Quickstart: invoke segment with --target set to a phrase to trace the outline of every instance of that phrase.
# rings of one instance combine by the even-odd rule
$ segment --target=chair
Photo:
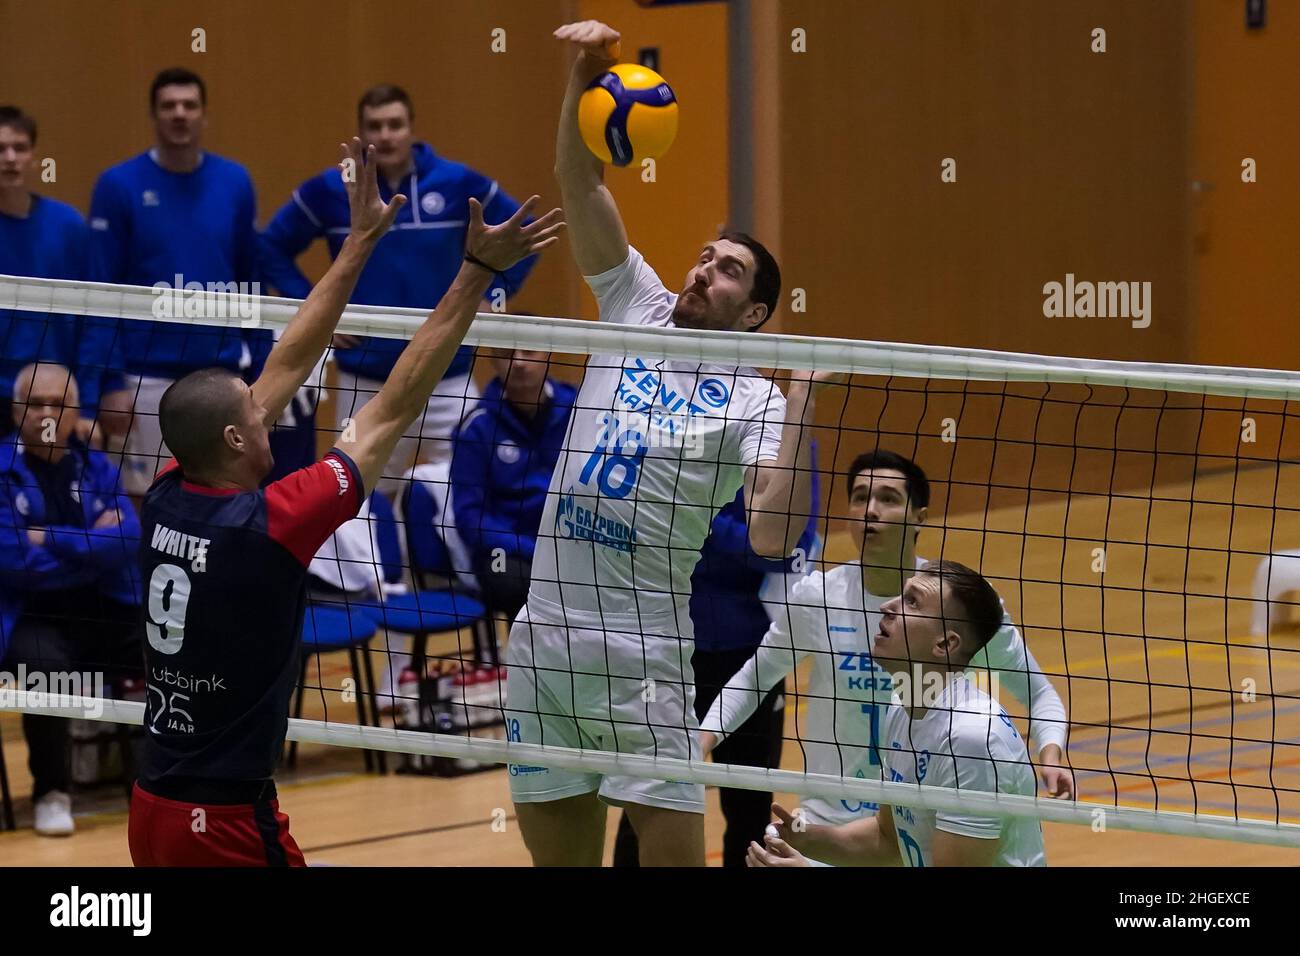
[[[415,588],[411,593],[390,595],[377,605],[380,622],[387,629],[413,636],[412,659],[417,672],[422,674],[428,635],[470,627],[474,636],[475,657],[480,663],[497,664],[496,639],[484,604],[463,587],[460,569],[468,565],[453,556],[456,538],[451,546],[445,503],[449,467],[444,464],[419,466],[411,472],[401,499],[407,550]],[[388,520],[381,505],[376,511],[376,531],[381,552],[400,552],[399,520]]]
[[[1253,636],[1266,636],[1279,618],[1279,614],[1293,602],[1282,602],[1280,597],[1289,592],[1300,591],[1300,550],[1284,550],[1267,556],[1261,561],[1255,576],[1252,595],[1253,601],[1251,632]]]
[[[301,718],[305,694],[308,664],[311,657],[344,649],[348,652],[354,686],[358,723],[363,726],[381,726],[373,670],[368,651],[370,641],[377,632],[378,624],[371,612],[354,604],[318,602],[308,603],[303,622],[301,664],[293,713],[294,718]],[[379,774],[388,772],[384,752],[362,748],[366,771],[370,772],[377,762]],[[287,764],[291,768],[296,765],[297,741],[290,742]],[[366,701],[370,702],[368,711]]]

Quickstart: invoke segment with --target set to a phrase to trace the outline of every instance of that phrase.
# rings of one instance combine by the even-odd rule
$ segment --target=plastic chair
[[[405,538],[415,589],[412,593],[388,595],[378,606],[379,619],[385,628],[413,636],[412,659],[418,673],[422,673],[428,635],[467,628],[472,630],[476,661],[493,665],[497,663],[496,642],[484,604],[458,584],[457,563],[448,544],[443,511],[434,490],[428,486],[438,481],[428,478],[430,468],[441,473],[438,466],[422,466],[413,471],[402,495]],[[389,522],[378,508],[376,529],[381,552],[401,551],[397,521]]]
[[[301,665],[293,716],[301,719],[306,688],[307,670],[310,657],[339,650],[347,650],[353,677],[358,723],[363,726],[380,726],[375,680],[369,654],[369,644],[377,632],[378,624],[372,613],[356,605],[313,603],[308,604],[303,623]],[[377,764],[379,774],[387,771],[384,752],[362,748],[365,767],[368,773]],[[291,768],[296,765],[297,741],[291,741],[287,764]]]
[[[1252,597],[1254,601],[1252,615],[1251,632],[1253,636],[1266,636],[1278,619],[1280,613],[1293,603],[1279,600],[1286,593],[1300,590],[1300,550],[1285,550],[1266,556],[1261,562],[1255,575]]]

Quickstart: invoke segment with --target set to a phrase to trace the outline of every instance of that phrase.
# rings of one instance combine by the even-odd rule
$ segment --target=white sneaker
[[[71,812],[71,800],[69,795],[61,791],[51,791],[35,803],[35,821],[34,828],[36,833],[43,836],[69,836],[74,832],[75,826]]]

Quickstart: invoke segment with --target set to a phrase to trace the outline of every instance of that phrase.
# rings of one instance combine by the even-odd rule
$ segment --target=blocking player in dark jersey
[[[533,196],[509,221],[487,228],[473,199],[463,266],[445,296],[407,346],[377,397],[357,413],[353,434],[319,461],[259,490],[272,465],[267,432],[324,353],[359,274],[375,245],[391,224],[404,197],[383,204],[377,190],[373,152],[354,138],[341,166],[357,170],[348,187],[352,231],[325,277],[313,290],[267,359],[263,373],[250,387],[226,369],[199,370],[172,384],[160,404],[160,428],[175,458],[154,480],[142,508],[141,571],[146,593],[145,629],[148,682],[145,747],[130,812],[129,843],[136,865],[305,865],[278,804],[272,776],[287,730],[288,700],[297,677],[307,566],[324,539],[356,513],[404,431],[422,411],[467,331],[480,301],[498,273],[555,242],[563,223],[558,209],[524,226],[539,197]]]

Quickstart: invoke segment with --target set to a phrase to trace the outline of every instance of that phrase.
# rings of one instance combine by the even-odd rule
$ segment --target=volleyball
[[[678,106],[673,90],[657,72],[636,64],[619,64],[597,77],[588,87],[579,101],[579,125],[584,143],[602,162],[622,167],[647,158],[657,158],[666,153],[676,137],[678,122]]]

